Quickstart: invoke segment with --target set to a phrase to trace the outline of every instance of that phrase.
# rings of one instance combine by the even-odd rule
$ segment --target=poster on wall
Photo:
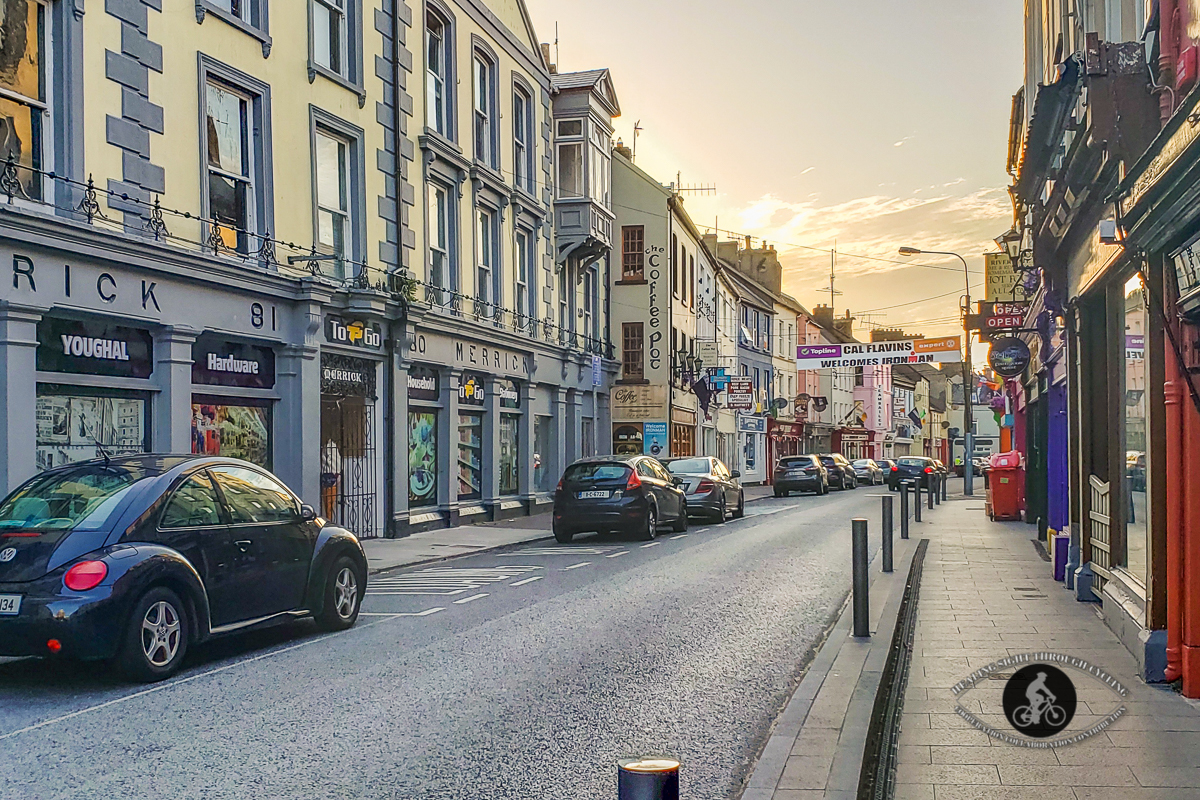
[[[408,437],[409,447],[408,459],[409,489],[409,503],[411,507],[437,505],[437,411],[410,411],[408,415],[409,425]]]
[[[617,455],[638,455],[643,454],[643,425],[639,423],[632,424],[621,424],[614,426],[613,435],[613,452]]]
[[[137,453],[145,451],[145,400],[138,398],[108,397],[85,397],[54,395],[39,395],[36,404],[36,461],[39,469],[48,469],[101,456],[101,448],[111,454]]]
[[[213,403],[193,403],[192,434],[192,454],[220,456],[241,459],[270,469],[270,407]]]
[[[645,422],[643,426],[643,438],[644,454],[653,456],[657,458],[666,456],[668,445],[668,425],[664,422]]]

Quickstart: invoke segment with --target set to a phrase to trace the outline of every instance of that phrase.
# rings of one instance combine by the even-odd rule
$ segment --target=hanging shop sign
[[[1144,334],[1126,334],[1125,339],[1125,356],[1126,360],[1144,360],[1145,342],[1145,338]]]
[[[719,357],[719,350],[717,341],[696,340],[695,345],[695,357],[704,364],[713,365],[717,364]]]
[[[644,454],[656,457],[662,457],[667,454],[668,440],[668,427],[666,422],[647,422],[643,424],[643,436]]]
[[[738,431],[749,433],[766,433],[766,417],[759,417],[742,415],[738,415]]]
[[[407,396],[409,400],[428,403],[436,403],[440,401],[440,389],[438,373],[434,370],[422,367],[411,367],[408,372]]]
[[[101,322],[44,317],[37,325],[36,367],[40,371],[118,377],[149,378],[153,370],[153,340],[148,330],[109,324]]]
[[[753,410],[755,406],[753,380],[748,377],[731,377],[728,382],[727,401],[727,407],[733,410]]]
[[[268,389],[273,388],[275,383],[275,354],[271,348],[229,341],[213,336],[203,335],[192,346],[192,384]]]
[[[1022,328],[1030,304],[1022,302],[979,302],[978,329],[985,333],[990,332]]]
[[[485,403],[485,381],[482,375],[470,373],[463,373],[459,380],[459,406],[475,406],[482,407]]]
[[[614,418],[624,420],[643,420],[662,419],[667,416],[667,408],[666,387],[659,385],[634,385],[630,386],[615,386],[612,392],[612,413]]]
[[[514,380],[498,380],[496,383],[501,408],[506,409],[520,409],[521,388],[519,382]]]
[[[957,363],[961,361],[961,337],[954,336],[935,339],[920,338],[881,342],[810,345],[797,346],[796,366],[798,370],[923,363]]]
[[[1028,344],[1015,336],[993,340],[988,357],[988,364],[997,374],[1003,377],[1014,377],[1020,375],[1030,363],[1031,354]]]
[[[376,398],[376,363],[371,361],[338,354],[321,353],[321,393],[334,396]]]
[[[728,386],[731,379],[725,367],[710,367],[705,369],[705,373],[709,388],[714,392],[719,392],[725,390]]]
[[[985,257],[985,275],[986,299],[990,302],[1015,300],[1015,296],[1020,279],[1020,274],[1015,268],[1009,256],[1005,253],[987,253]]]
[[[373,350],[381,349],[383,341],[382,329],[378,323],[368,323],[361,321],[348,321],[336,316],[327,315],[325,329],[326,339],[329,343]]]

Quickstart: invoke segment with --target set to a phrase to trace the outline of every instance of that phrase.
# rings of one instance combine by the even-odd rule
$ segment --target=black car
[[[741,476],[739,471],[731,470],[718,458],[707,456],[664,459],[660,462],[673,474],[683,479],[689,514],[693,516],[705,516],[720,524],[726,521],[727,514],[731,512],[734,518],[741,518],[744,514],[744,497],[742,489],[737,480]]]
[[[935,461],[930,458],[919,456],[903,456],[898,458],[887,477],[889,490],[896,491],[902,483],[918,482],[921,487],[926,489],[930,486],[931,478],[937,471]]]
[[[612,456],[582,458],[568,466],[556,488],[552,522],[555,539],[561,543],[570,542],[575,534],[583,532],[633,532],[646,541],[654,538],[659,524],[670,522],[675,532],[687,531],[688,503],[683,479],[673,475],[655,458],[648,456]]]
[[[287,620],[313,616],[324,629],[345,629],[356,621],[367,578],[366,558],[356,536],[321,519],[270,473],[236,459],[188,456],[142,455],[84,462],[42,472],[15,490],[0,505],[0,655],[110,660],[128,677],[149,682],[166,678],[178,669],[189,647],[218,635]]]
[[[819,495],[829,494],[829,481],[828,472],[821,459],[814,455],[782,456],[775,467],[773,482],[775,497],[788,496],[791,491],[811,491]]]
[[[827,480],[830,487],[836,486],[840,490],[857,488],[857,479],[853,468],[849,461],[839,453],[821,454],[818,457],[827,470],[828,475]]]

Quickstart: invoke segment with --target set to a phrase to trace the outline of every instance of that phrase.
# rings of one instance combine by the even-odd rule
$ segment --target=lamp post
[[[973,496],[973,460],[974,446],[972,397],[973,389],[970,342],[970,332],[967,326],[966,316],[971,310],[969,271],[965,258],[955,252],[941,251],[929,251],[905,246],[899,248],[899,254],[904,256],[927,255],[941,255],[956,257],[963,263],[966,295],[965,300],[966,309],[963,321],[965,353],[963,365],[964,399],[965,404],[964,415],[964,496]]]

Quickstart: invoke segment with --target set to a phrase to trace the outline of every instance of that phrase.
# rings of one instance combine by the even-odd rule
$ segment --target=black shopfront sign
[[[520,408],[520,403],[521,387],[519,381],[503,379],[497,381],[497,390],[500,401],[501,408],[514,410]]]
[[[459,406],[485,406],[485,380],[483,375],[472,373],[463,373],[460,378],[459,389]]]
[[[205,335],[200,337],[193,346],[192,384],[268,389],[273,388],[275,383],[275,354],[271,348],[224,340],[218,337]]]
[[[362,397],[372,399],[376,398],[376,362],[338,354],[322,353],[321,358],[321,394],[346,397]]]
[[[383,342],[382,327],[377,323],[367,323],[360,320],[348,320],[330,315],[325,319],[325,332],[327,343],[356,347],[371,350],[381,350]]]
[[[38,345],[36,353],[36,366],[39,371],[131,378],[149,378],[153,371],[153,341],[149,330],[99,322],[45,317],[37,324]]]
[[[440,387],[438,373],[431,369],[420,367],[411,367],[408,373],[407,395],[409,400],[427,403],[438,403],[440,399]]]

